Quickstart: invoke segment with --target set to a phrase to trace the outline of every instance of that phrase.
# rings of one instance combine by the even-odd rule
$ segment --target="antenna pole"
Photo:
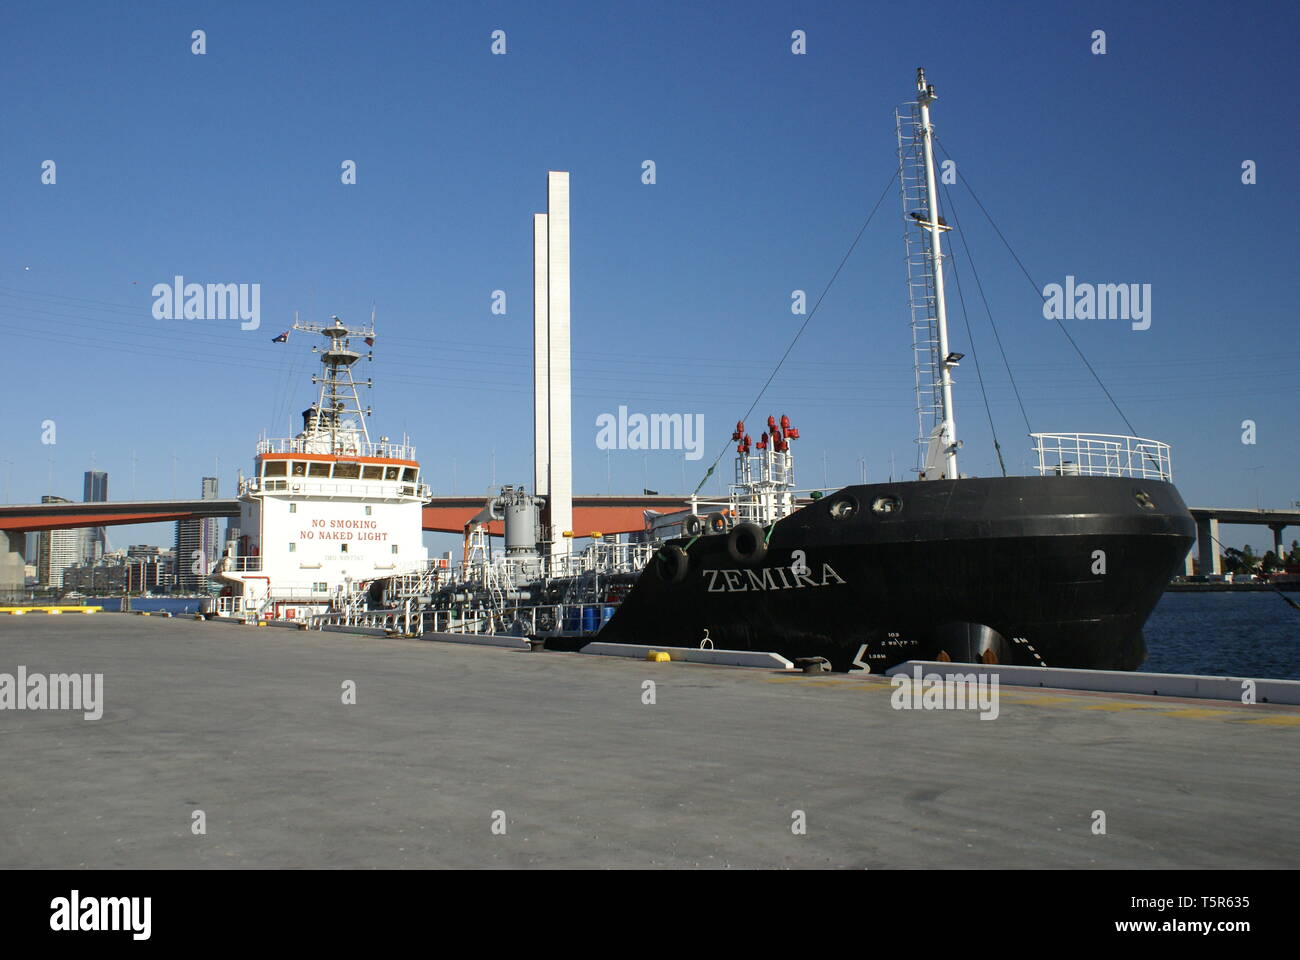
[[[371,447],[366,418],[371,411],[360,406],[358,387],[372,387],[371,380],[355,381],[351,366],[364,356],[350,345],[353,338],[363,338],[368,346],[374,342],[374,326],[359,330],[350,328],[337,316],[331,316],[327,324],[295,322],[294,329],[320,334],[327,340],[329,346],[312,348],[321,355],[322,373],[313,377],[313,382],[320,385],[317,403],[304,426],[304,441],[327,440],[329,454],[365,454]],[[346,419],[348,414],[356,414],[355,423]]]
[[[941,397],[941,418],[944,442],[945,477],[950,480],[959,478],[956,452],[958,445],[953,407],[951,368],[954,364],[947,359],[952,355],[949,348],[942,260],[940,213],[934,168],[933,131],[929,113],[930,104],[937,99],[933,86],[926,83],[924,69],[918,68],[917,83],[925,168],[929,221],[928,226],[931,236],[930,252],[934,284]]]

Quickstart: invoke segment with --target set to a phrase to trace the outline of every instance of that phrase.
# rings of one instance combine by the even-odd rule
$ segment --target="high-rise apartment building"
[[[105,527],[85,528],[84,535],[85,542],[82,563],[92,564],[109,551]],[[108,472],[91,470],[84,473],[83,502],[105,502],[108,498]]]
[[[218,517],[205,517],[177,521],[175,546],[176,584],[182,588],[202,592],[207,590],[211,573],[222,553]],[[213,477],[203,477],[202,482],[202,499],[216,499],[218,495],[218,479]]]
[[[82,563],[85,549],[86,538],[84,529],[42,530],[38,538],[37,577],[39,585],[47,587],[63,587],[63,572],[68,568]],[[41,503],[66,503],[72,502],[60,496],[46,495],[41,498]]]

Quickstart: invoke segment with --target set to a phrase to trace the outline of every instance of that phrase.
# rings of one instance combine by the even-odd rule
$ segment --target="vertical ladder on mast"
[[[918,468],[922,478],[941,476],[956,477],[955,439],[951,403],[951,381],[947,353],[947,337],[941,271],[942,251],[936,247],[938,234],[947,229],[937,218],[937,196],[933,195],[932,157],[927,155],[926,144],[928,107],[934,92],[924,84],[924,72],[918,71],[918,101],[901,104],[895,111],[899,164],[899,181],[902,206],[908,298],[913,344],[913,357],[916,398],[918,461],[925,465]]]
[[[913,357],[916,397],[918,461],[942,416],[935,292],[931,233],[922,223],[930,221],[930,214],[919,108],[914,102],[898,106],[895,111],[898,141],[900,193],[902,204],[908,300],[913,346]]]

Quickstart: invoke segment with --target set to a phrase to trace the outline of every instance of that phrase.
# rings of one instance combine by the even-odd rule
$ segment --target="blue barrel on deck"
[[[599,622],[600,608],[593,606],[585,606],[583,609],[583,629],[584,633],[595,633],[599,626]]]
[[[616,607],[612,606],[607,606],[602,608],[602,625],[607,624],[614,615]]]
[[[582,625],[581,614],[581,607],[564,607],[563,620],[563,630],[567,632],[576,632],[580,630]]]

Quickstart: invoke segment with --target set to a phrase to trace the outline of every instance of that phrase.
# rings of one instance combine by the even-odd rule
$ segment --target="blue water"
[[[174,614],[197,613],[202,598],[192,597],[162,597],[158,598],[131,598],[130,609],[134,611],[169,611]],[[80,601],[81,605],[102,606],[106,612],[120,612],[122,602],[120,597],[109,597],[107,598],[86,598]]]
[[[1247,592],[1165,593],[1144,629],[1149,654],[1141,671],[1300,680],[1300,611],[1289,606],[1276,592]],[[1290,598],[1300,603],[1300,593],[1288,592]]]

